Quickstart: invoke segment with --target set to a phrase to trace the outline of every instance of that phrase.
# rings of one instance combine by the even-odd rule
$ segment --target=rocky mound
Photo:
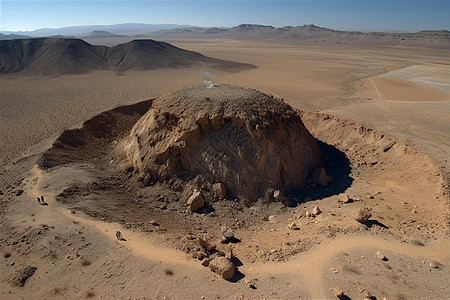
[[[155,100],[151,108],[134,126],[130,134],[117,145],[117,155],[122,163],[120,167],[130,173],[130,177],[146,185],[177,179],[187,182],[200,177],[208,184],[220,183],[226,186],[229,196],[243,198],[252,202],[267,194],[267,191],[278,190],[283,194],[291,193],[302,187],[313,171],[322,166],[322,159],[320,150],[314,139],[305,128],[298,114],[288,104],[255,90],[226,85],[209,88],[201,85],[184,89],[174,94]]]

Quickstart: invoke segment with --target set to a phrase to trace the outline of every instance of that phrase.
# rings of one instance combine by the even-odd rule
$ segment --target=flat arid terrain
[[[0,193],[2,208],[0,215],[0,299],[425,299],[450,299],[450,58],[445,47],[331,44],[298,42],[286,39],[183,38],[172,34],[156,38],[191,52],[175,52],[181,65],[164,65],[151,69],[116,67],[135,60],[130,53],[142,46],[127,37],[87,38],[88,52],[95,68],[83,70],[76,60],[77,74],[54,69],[39,71],[53,60],[33,60],[37,69],[30,64],[14,65],[21,71],[0,73],[1,92],[0,105]],[[226,273],[222,264],[232,263],[232,274]],[[193,208],[201,192],[205,201]],[[185,63],[194,57],[198,64]],[[45,204],[36,201],[42,194]],[[118,229],[123,237],[115,238]]]

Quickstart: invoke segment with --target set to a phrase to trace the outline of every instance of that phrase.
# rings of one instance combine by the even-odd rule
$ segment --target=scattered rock
[[[432,262],[430,262],[429,265],[432,269],[433,268],[438,269],[438,265],[436,263]]]
[[[275,216],[274,215],[270,215],[268,218],[269,223],[270,222],[274,222],[275,220]]]
[[[215,194],[216,199],[225,199],[227,193],[227,189],[225,185],[222,183],[215,183],[213,186],[214,196]]]
[[[209,262],[209,268],[214,272],[221,276],[222,278],[226,280],[230,280],[234,275],[236,271],[236,266],[228,259],[224,257],[217,257],[215,258]]]
[[[154,220],[150,220],[149,223],[151,225],[155,226],[159,226],[159,223]]]
[[[216,245],[212,243],[211,243],[204,238],[200,237],[199,236],[198,241],[201,247],[208,251],[214,251],[216,249]]]
[[[221,243],[227,243],[234,239],[234,232],[230,230],[228,230],[224,232],[223,231],[222,236]]]
[[[249,288],[254,289],[256,289],[256,283],[257,279],[255,278],[249,279],[245,278],[245,282]]]
[[[188,205],[190,210],[193,212],[197,211],[205,205],[205,201],[202,194],[198,190],[194,190],[193,194],[191,195],[187,201],[187,205]]]
[[[225,254],[225,258],[229,259],[231,261],[233,257],[233,253],[231,245],[226,251]]]
[[[353,216],[356,221],[363,224],[367,222],[370,218],[372,215],[371,208],[369,207],[364,207],[353,212]]]
[[[20,189],[16,192],[16,196],[19,196],[23,194],[24,190]]]
[[[289,229],[294,230],[299,230],[299,228],[295,222],[292,222],[292,223],[288,225]]]
[[[19,271],[18,272],[17,276],[14,278],[13,283],[18,286],[23,287],[25,284],[28,278],[32,276],[35,272],[37,268],[32,266],[28,266],[23,269]]]
[[[320,167],[322,168],[316,168],[310,178],[311,181],[316,184],[319,185],[326,187],[329,183],[333,181],[333,177],[326,174],[326,171],[324,167]]]
[[[319,207],[315,206],[317,207],[314,207],[311,213],[313,216],[317,216],[322,212]]]
[[[377,251],[377,254],[378,258],[384,261],[388,260],[387,259],[383,253],[381,251]]]
[[[305,215],[307,218],[312,217],[312,215],[308,210],[307,212],[306,210]]]
[[[348,194],[344,193],[340,193],[342,194],[339,194],[338,202],[343,203],[350,203],[352,202]]]
[[[273,193],[273,197],[278,201],[283,203],[286,202],[286,199],[282,192],[279,190],[275,190]]]
[[[364,291],[363,296],[364,297],[363,300],[372,300],[374,298],[370,292],[366,291]]]
[[[337,287],[334,287],[332,290],[335,296],[339,299],[344,299],[345,295],[341,288]]]
[[[216,257],[206,257],[206,259],[205,257],[201,263],[203,266],[208,267],[209,267],[210,262]]]
[[[332,272],[335,274],[339,273],[339,271],[337,269],[333,268],[331,268]]]

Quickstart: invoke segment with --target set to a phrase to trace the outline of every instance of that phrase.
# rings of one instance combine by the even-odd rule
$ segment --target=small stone
[[[343,203],[350,203],[351,201],[351,200],[348,194],[344,193],[340,193],[342,194],[339,194],[338,198],[338,202]]]
[[[305,214],[305,216],[309,218],[310,217],[312,217],[312,214],[308,211],[306,211]]]
[[[191,195],[187,201],[189,208],[192,212],[194,212],[198,210],[204,206],[205,205],[205,201],[202,194],[197,190],[194,190],[193,194]]]
[[[374,199],[374,195],[368,195],[368,197],[367,195],[368,199]]]
[[[245,282],[249,288],[254,289],[256,289],[256,279],[254,278],[250,279],[246,279],[245,277]]]
[[[210,262],[215,258],[213,257],[207,257],[206,259],[205,257],[201,263],[203,266],[208,267],[209,267]]]
[[[19,189],[16,193],[16,196],[19,196],[23,194],[24,190],[23,189]]]
[[[331,268],[332,272],[335,274],[339,273],[339,271],[337,269],[333,268]]]
[[[344,299],[345,295],[341,288],[337,287],[334,287],[332,290],[335,296],[339,299]]]
[[[431,268],[438,269],[438,267],[435,263],[431,262],[430,261],[429,265]]]
[[[159,223],[154,220],[150,220],[149,223],[150,224],[154,226],[159,226]]]
[[[294,230],[299,230],[299,228],[295,222],[292,222],[292,223],[288,225],[289,229]]]
[[[372,300],[373,298],[372,294],[370,292],[366,291],[364,291],[363,296],[364,297],[363,300]]]
[[[317,216],[318,215],[322,212],[319,207],[317,207],[317,206],[313,208],[312,213],[313,216]]]
[[[10,265],[10,266],[14,266],[15,264],[15,262],[11,262]]]
[[[270,222],[274,222],[275,220],[275,216],[274,215],[270,215],[268,218],[269,223]]]
[[[230,230],[228,230],[224,232],[223,231],[222,236],[221,243],[227,243],[231,241],[233,238],[234,240],[234,232]]]
[[[225,185],[222,183],[215,183],[213,186],[213,191],[216,199],[225,199],[227,193],[227,189]]]
[[[377,251],[377,254],[378,258],[384,261],[388,260],[387,259],[381,251]]]

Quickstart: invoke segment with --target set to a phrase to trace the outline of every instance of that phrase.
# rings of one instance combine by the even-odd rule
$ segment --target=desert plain
[[[31,75],[16,73],[1,75],[1,157],[1,175],[0,299],[9,299],[337,299],[336,293],[342,299],[448,299],[450,294],[449,184],[450,168],[450,62],[447,49],[413,46],[344,45],[323,43],[300,43],[284,40],[185,39],[169,37],[158,37],[181,48],[198,52],[210,57],[252,64],[257,68],[237,72],[201,67],[115,72],[105,70],[79,74],[55,75]],[[299,112],[306,127],[328,152],[327,159],[334,179],[323,192],[299,199],[292,208],[278,202],[247,205],[234,199],[213,203],[214,213],[186,213],[176,205],[161,198],[157,191],[152,192],[156,201],[145,202],[138,192],[118,185],[118,193],[88,189],[99,180],[95,158],[46,169],[38,167],[42,155],[66,129],[82,128],[84,122],[103,112],[167,95],[183,88],[202,84],[205,79],[219,86],[229,84],[258,90],[282,99]],[[224,280],[202,265],[194,251],[197,238],[206,236],[223,252],[231,251],[239,271],[231,281]],[[365,224],[358,223],[353,217],[354,211],[364,207],[371,207],[373,217]],[[218,242],[224,228],[232,230],[238,242],[226,244]],[[92,44],[109,46],[125,42],[127,38],[87,40]],[[19,277],[30,271],[33,266],[33,273],[21,287]],[[76,186],[82,190],[73,200],[67,192]],[[43,194],[48,206],[38,205],[35,198]],[[120,230],[125,240],[116,240],[115,230]],[[321,214],[311,214],[314,207],[320,207]],[[67,201],[60,200],[62,191],[66,191]],[[346,194],[351,201],[342,201],[342,193]]]

